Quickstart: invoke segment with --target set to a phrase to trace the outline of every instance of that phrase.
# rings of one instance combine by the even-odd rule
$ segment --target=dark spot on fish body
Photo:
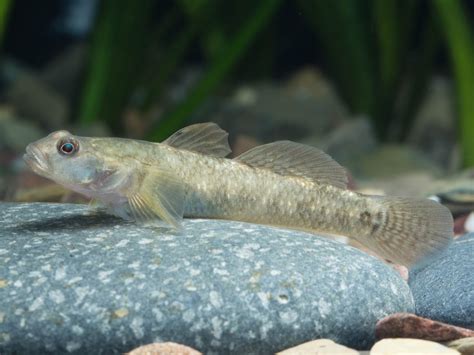
[[[359,219],[362,225],[367,226],[371,224],[371,216],[370,212],[366,211],[365,211],[361,213],[360,214]]]
[[[326,208],[325,206],[320,206],[320,211],[319,213],[324,216],[326,216],[327,213]]]
[[[379,229],[380,228],[380,224],[376,222],[375,221],[372,225],[371,234],[375,234]]]
[[[347,211],[341,210],[336,210],[335,217],[336,220],[338,224],[342,226],[346,226],[350,225],[350,218],[348,213],[345,212]]]
[[[360,223],[364,226],[367,227],[371,227],[371,234],[373,234],[377,232],[380,228],[382,224],[383,220],[383,213],[378,211],[374,217],[369,211],[365,211],[361,213],[360,212],[359,219]]]
[[[380,228],[382,226],[383,218],[383,214],[382,212],[378,212],[375,217],[373,221],[372,220],[372,225],[371,234],[375,234]]]

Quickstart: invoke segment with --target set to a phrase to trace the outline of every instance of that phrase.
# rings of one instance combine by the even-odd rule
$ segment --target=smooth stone
[[[467,338],[463,338],[450,342],[445,345],[449,347],[450,348],[455,349],[463,355],[474,355],[474,337],[469,337]]]
[[[379,321],[376,326],[376,336],[378,339],[387,338],[414,338],[440,342],[445,342],[450,341],[464,337],[474,337],[474,331],[467,329],[420,317],[413,314],[403,313],[396,313],[398,314],[391,315]]]
[[[203,354],[189,347],[179,344],[171,342],[164,343],[157,343],[141,346],[131,351],[126,355],[201,355]]]
[[[342,355],[356,355],[360,353],[353,349],[340,345],[329,339],[319,339],[312,341],[308,342],[277,353],[276,355],[308,355],[306,354],[323,355],[335,354]]]
[[[422,269],[416,270],[410,273],[409,283],[415,300],[416,314],[423,317],[470,329],[474,329],[474,239],[474,233],[470,233],[456,239],[443,255]]]
[[[466,231],[472,233],[474,233],[474,212],[471,212],[467,217],[465,222],[465,226],[464,226]]]
[[[461,166],[460,154],[458,144],[456,121],[457,114],[455,108],[455,94],[452,81],[445,77],[438,76],[433,77],[427,88],[423,101],[421,102],[413,121],[413,125],[411,131],[408,136],[408,143],[416,147],[422,151],[431,159],[448,171],[457,171]]]
[[[399,338],[395,339],[384,339],[376,343],[372,348],[369,355],[417,355],[440,354],[446,354],[457,355],[461,354],[457,351],[435,342],[425,340],[405,338]]]
[[[409,287],[392,268],[375,258],[347,245],[306,233],[230,221],[185,219],[181,233],[140,227],[102,214],[90,212],[85,205],[36,204],[0,204],[0,266],[0,315],[0,352],[37,353],[53,352],[88,353],[124,353],[147,343],[174,342],[191,347],[206,354],[271,354],[317,338],[329,338],[343,345],[361,349],[368,348],[374,341],[374,330],[377,320],[396,312],[413,312],[414,306]]]
[[[373,152],[362,157],[359,161],[357,165],[351,164],[351,172],[356,176],[362,179],[372,179],[377,180],[390,179],[396,176],[407,174],[420,173],[427,173],[435,176],[441,173],[441,169],[435,163],[430,160],[419,151],[406,145],[384,144]]]

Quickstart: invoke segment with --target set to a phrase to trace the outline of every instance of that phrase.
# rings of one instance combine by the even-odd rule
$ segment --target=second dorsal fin
[[[323,184],[331,185],[343,189],[347,188],[347,177],[345,169],[324,152],[316,148],[309,146],[289,141],[279,141],[255,147],[239,156],[235,160],[256,168],[260,168],[267,169],[284,176],[295,176],[305,178]]]
[[[164,141],[163,144],[166,144],[175,148],[183,149],[196,152],[207,155],[212,155],[218,157],[226,157],[231,151],[228,142],[228,133],[220,128],[217,124],[210,122],[206,123],[200,123],[187,126],[176,132]]]

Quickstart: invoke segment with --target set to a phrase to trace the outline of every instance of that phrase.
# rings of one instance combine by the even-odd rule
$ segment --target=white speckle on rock
[[[138,261],[136,261],[128,265],[129,268],[135,269],[139,269],[140,267],[140,262]]]
[[[218,275],[225,276],[229,276],[230,274],[227,270],[223,269],[214,268],[213,270],[213,274],[214,273]]]
[[[392,283],[390,283],[390,288],[393,294],[397,295],[398,293],[397,287]]]
[[[0,333],[0,344],[4,344],[8,343],[11,339],[10,334],[8,333]]]
[[[144,334],[143,322],[143,318],[139,317],[135,317],[132,321],[130,325],[130,327],[136,338],[139,339],[143,338]]]
[[[33,302],[28,309],[32,312],[36,310],[41,307],[44,303],[44,301],[42,297],[41,296],[37,298],[33,301]]]
[[[19,280],[18,280],[14,282],[13,285],[18,288],[23,286],[23,283]]]
[[[0,323],[3,323],[5,319],[5,313],[4,312],[0,312]]]
[[[164,315],[159,309],[155,308],[153,308],[152,311],[153,315],[154,313],[155,319],[158,323],[159,322],[163,321],[164,317]]]
[[[49,298],[54,302],[57,304],[60,304],[64,302],[65,298],[64,294],[59,290],[53,290],[49,292]]]
[[[68,285],[71,285],[78,282],[83,280],[83,278],[79,276],[75,277],[71,279],[68,281]]]
[[[52,267],[51,269],[51,265],[47,264],[48,265],[44,265],[40,268],[44,271],[49,271],[47,272],[51,271]]]
[[[125,247],[129,242],[129,240],[122,240],[116,244],[115,247]]]
[[[31,271],[28,275],[28,277],[42,277],[42,273],[38,271]]]
[[[40,277],[32,283],[33,284],[31,285],[36,287],[41,285],[48,281],[48,279],[46,277],[42,276]]]
[[[81,348],[81,343],[72,341],[71,342],[67,342],[66,346],[66,350],[69,352],[73,352]]]
[[[139,241],[138,240],[138,244],[144,245],[149,244],[151,244],[153,241],[153,239],[144,238],[142,239]]]
[[[8,250],[4,249],[0,249],[0,255],[4,255],[8,253]]]
[[[282,272],[278,270],[271,270],[270,273],[270,275],[275,276],[277,276],[281,274]]]
[[[267,337],[268,331],[272,329],[273,327],[273,323],[268,321],[261,325],[260,330],[260,334],[261,340],[265,340]]]
[[[182,317],[185,322],[190,323],[195,317],[195,312],[191,309],[189,309],[184,312]]]
[[[245,248],[239,248],[235,253],[236,256],[242,259],[250,259],[254,257],[254,253],[251,249]]]
[[[77,325],[73,325],[72,328],[71,327],[73,333],[79,336],[83,334],[84,333],[84,329],[81,327]]]
[[[222,297],[221,296],[218,292],[214,291],[210,291],[209,295],[210,303],[214,306],[212,307],[218,308],[222,307],[223,303]]]
[[[221,342],[219,340],[213,339],[212,341],[211,339],[210,345],[215,348],[217,348],[221,346]],[[217,353],[208,352],[208,354],[212,355],[216,354],[217,355]]]
[[[325,318],[330,314],[331,310],[331,304],[327,302],[323,299],[321,298],[318,302],[318,306],[319,312],[322,318]]]
[[[19,308],[15,310],[14,313],[16,316],[20,316],[24,313],[24,309],[20,308]]]
[[[62,268],[57,269],[55,273],[55,280],[59,281],[60,280],[64,279],[66,276],[66,267],[60,267]]]
[[[252,249],[252,250],[256,250],[260,249],[260,244],[256,243],[247,243],[243,245],[243,248]]]
[[[200,274],[201,274],[201,270],[197,269],[190,269],[190,275],[192,276],[196,276]]]
[[[298,314],[293,310],[289,310],[287,311],[279,312],[279,316],[281,320],[284,324],[290,324],[294,322],[298,319]]]
[[[113,273],[114,273],[114,270],[110,270],[108,271],[100,271],[98,272],[98,276],[99,280],[104,281]]]
[[[194,292],[195,291],[197,291],[197,288],[191,280],[189,280],[185,282],[184,286],[186,290]]]
[[[87,287],[79,287],[75,288],[75,292],[77,296],[76,303],[76,305],[80,304],[84,299],[90,292],[90,288],[86,286]]]
[[[217,317],[213,317],[211,320],[212,330],[213,331],[211,331],[215,338],[220,339],[220,338],[222,334],[222,320]]]
[[[269,299],[271,295],[269,293],[263,292],[258,292],[257,295],[261,302],[263,307],[266,309],[268,309],[269,303]]]

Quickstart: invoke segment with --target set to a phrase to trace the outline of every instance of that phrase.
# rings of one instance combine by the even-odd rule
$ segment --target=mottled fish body
[[[322,233],[344,235],[355,239],[381,256],[397,263],[409,265],[426,260],[445,248],[452,239],[452,216],[446,208],[436,202],[425,199],[411,199],[394,197],[366,196],[347,190],[345,170],[327,155],[318,149],[289,141],[279,141],[254,148],[234,159],[223,158],[230,152],[227,141],[227,134],[213,123],[193,125],[180,130],[161,144],[127,139],[75,137],[66,131],[54,132],[47,137],[28,146],[25,159],[35,172],[102,203],[111,214],[145,223],[165,223],[178,228],[183,217],[219,218],[271,225]]]

